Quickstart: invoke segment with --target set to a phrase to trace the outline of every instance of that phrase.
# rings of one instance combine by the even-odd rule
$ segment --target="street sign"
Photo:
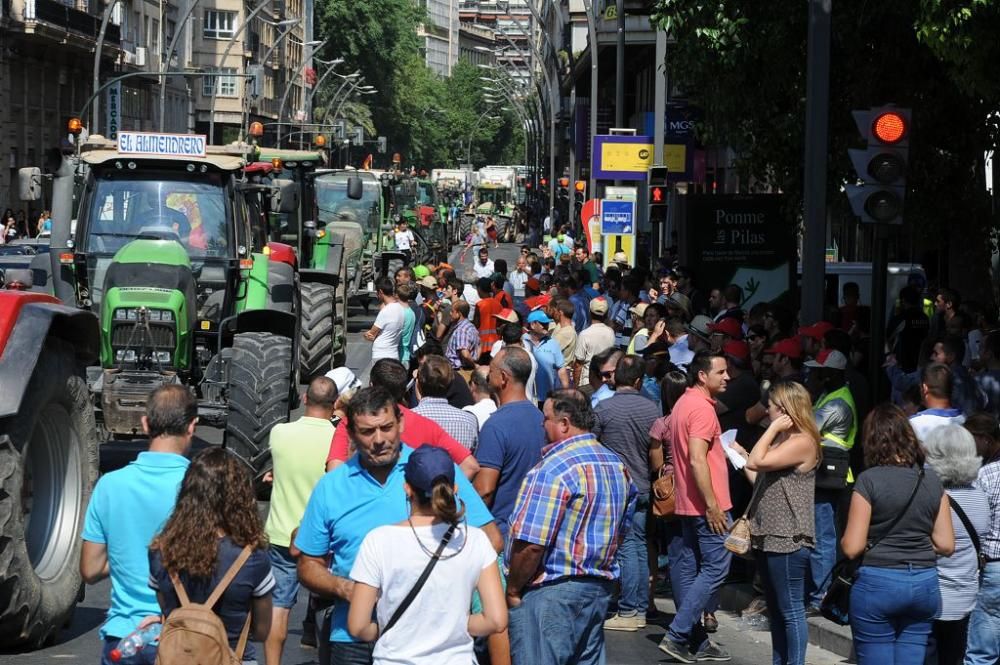
[[[108,138],[113,139],[117,138],[120,127],[121,81],[116,81],[108,86],[107,93],[106,118],[106,130]]]
[[[620,234],[632,234],[635,230],[635,204],[631,201],[604,200],[601,209],[601,235]]]
[[[135,132],[119,132],[117,139],[117,153],[124,155],[147,155],[163,157],[206,157],[207,136],[203,135],[168,134]]]

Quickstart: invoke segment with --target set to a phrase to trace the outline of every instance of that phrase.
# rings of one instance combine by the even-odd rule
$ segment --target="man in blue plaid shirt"
[[[508,569],[507,599],[512,660],[518,664],[544,665],[597,664],[605,661],[603,624],[610,602],[614,583],[621,575],[615,557],[636,504],[636,489],[624,464],[615,453],[601,445],[591,432],[595,419],[588,400],[576,389],[551,392],[543,407],[544,427],[549,445],[542,450],[542,459],[526,476],[511,517],[505,559]]]

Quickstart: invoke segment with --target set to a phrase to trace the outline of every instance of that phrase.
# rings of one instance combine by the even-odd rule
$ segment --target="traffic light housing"
[[[648,167],[647,176],[648,195],[647,199],[648,207],[648,218],[651,224],[663,223],[666,221],[668,192],[667,182],[668,174],[668,167],[661,165],[656,165]]]
[[[380,154],[385,154],[387,151],[387,137],[383,136],[378,136],[377,141],[377,149]]]
[[[860,133],[867,143],[867,149],[849,149],[850,158],[859,179],[864,184],[850,184],[846,186],[849,201],[853,211],[865,223],[902,224],[905,198],[911,124],[911,110],[888,105],[864,110],[856,110],[852,112]]]

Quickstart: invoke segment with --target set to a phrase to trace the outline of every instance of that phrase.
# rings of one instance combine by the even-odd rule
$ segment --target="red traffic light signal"
[[[894,144],[898,143],[905,138],[909,128],[906,118],[902,114],[895,111],[886,111],[876,115],[873,119],[871,132],[873,137],[884,144]]]
[[[666,204],[666,188],[662,186],[653,186],[649,188],[650,198],[650,204]]]
[[[548,182],[548,180],[544,177],[540,179],[540,186],[544,187],[547,186]]]

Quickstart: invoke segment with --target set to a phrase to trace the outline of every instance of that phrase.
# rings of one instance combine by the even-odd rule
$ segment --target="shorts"
[[[290,609],[294,607],[299,589],[296,560],[291,556],[288,548],[271,544],[269,551],[272,573],[275,579],[275,585],[272,591],[272,605],[277,608]]]

